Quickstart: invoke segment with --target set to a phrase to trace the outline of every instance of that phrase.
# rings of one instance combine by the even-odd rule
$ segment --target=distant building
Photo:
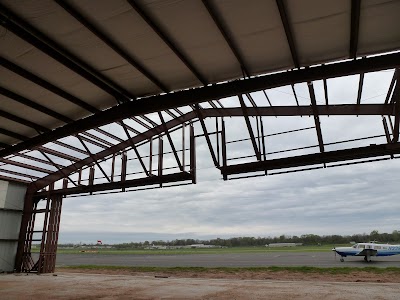
[[[155,249],[157,250],[176,249],[188,249],[193,248],[191,249],[206,248],[221,248],[223,247],[213,245],[197,244],[191,244],[193,245],[179,246],[167,246],[155,245],[151,245],[143,249],[149,250],[153,250]]]
[[[216,246],[212,245],[198,244],[193,244],[188,247],[193,248],[213,248]]]
[[[271,244],[267,244],[264,246],[269,247],[289,247],[302,246],[302,243],[269,243]]]

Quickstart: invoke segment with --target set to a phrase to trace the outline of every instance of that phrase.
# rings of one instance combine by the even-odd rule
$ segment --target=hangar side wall
[[[26,189],[25,185],[18,183],[4,181],[0,181],[0,272],[6,272],[13,271],[18,242],[20,228],[25,195]]]

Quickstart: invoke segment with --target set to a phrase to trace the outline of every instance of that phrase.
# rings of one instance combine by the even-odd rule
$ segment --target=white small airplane
[[[331,250],[334,251],[341,256],[340,262],[344,262],[344,257],[351,256],[364,256],[364,260],[367,262],[370,262],[372,256],[385,256],[400,255],[400,245],[380,244],[373,242],[368,243],[360,243],[356,244],[351,247],[336,247]]]

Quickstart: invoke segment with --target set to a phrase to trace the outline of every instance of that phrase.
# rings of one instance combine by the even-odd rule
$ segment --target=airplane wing
[[[363,250],[359,252],[359,253],[355,255],[357,256],[376,256],[378,251],[374,249],[363,249]]]

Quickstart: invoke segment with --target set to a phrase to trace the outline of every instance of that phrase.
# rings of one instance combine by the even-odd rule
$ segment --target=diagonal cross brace
[[[198,104],[194,104],[193,107],[197,116],[200,121],[201,126],[204,133],[205,138],[210,151],[211,156],[215,166],[218,168],[220,167],[213,148],[204,120],[204,117],[199,105]]]
[[[176,160],[179,168],[182,172],[183,171],[183,167],[177,154],[177,152],[174,145],[168,129],[165,122],[161,112],[158,112],[159,117],[161,121],[163,129],[165,133],[166,134],[170,145]]]
[[[319,117],[318,111],[316,103],[316,99],[314,90],[312,82],[308,82],[308,86],[311,102],[312,109],[314,117],[315,125],[317,133],[317,135],[320,151],[322,154],[324,151],[324,145],[323,141],[322,134]]]
[[[256,140],[254,134],[250,121],[246,106],[243,99],[243,97],[241,94],[237,97],[239,97],[239,101],[242,109],[243,110],[243,114],[248,130],[251,140],[257,159],[258,160],[260,161],[261,159],[261,155],[259,150],[257,146]]]

